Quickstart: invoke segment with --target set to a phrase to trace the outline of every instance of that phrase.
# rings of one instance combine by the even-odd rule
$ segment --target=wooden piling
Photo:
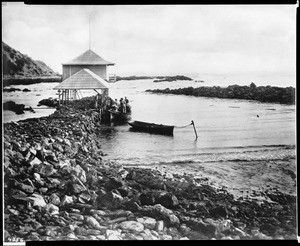
[[[193,126],[196,137],[197,140],[198,137],[197,133],[194,123],[193,119],[191,122]]]

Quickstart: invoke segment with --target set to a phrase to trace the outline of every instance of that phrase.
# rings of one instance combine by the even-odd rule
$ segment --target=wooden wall
[[[63,81],[74,74],[81,70],[81,69],[86,68],[90,70],[102,78],[106,80],[108,79],[107,76],[107,70],[106,65],[63,65],[63,70],[62,81]]]

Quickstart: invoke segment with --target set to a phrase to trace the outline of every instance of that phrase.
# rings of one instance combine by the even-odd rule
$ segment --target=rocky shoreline
[[[29,85],[39,83],[46,83],[61,82],[62,79],[61,76],[47,76],[33,77],[15,76],[5,76],[3,79],[3,87],[7,86],[18,85]]]
[[[219,240],[278,239],[296,240],[296,197],[273,190],[269,195],[272,202],[263,201],[260,203],[244,198],[237,199],[225,190],[218,190],[190,176],[167,173],[155,169],[127,168],[112,162],[102,160],[103,154],[97,136],[101,127],[98,112],[74,103],[72,107],[64,106],[48,117],[37,118],[4,124],[4,242],[63,240],[204,240],[215,239]]]

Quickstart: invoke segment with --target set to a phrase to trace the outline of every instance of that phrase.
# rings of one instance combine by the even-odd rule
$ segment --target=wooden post
[[[196,137],[197,140],[198,137],[197,133],[194,123],[193,119],[191,122],[193,126]]]

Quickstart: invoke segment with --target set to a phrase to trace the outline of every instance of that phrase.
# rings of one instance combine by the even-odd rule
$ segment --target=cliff
[[[55,72],[43,62],[42,61],[34,60],[28,56],[23,54],[16,50],[12,48],[3,42],[2,42],[3,64],[3,75],[6,76],[13,76],[11,77],[20,76],[29,77],[52,76],[59,76],[59,74]]]

